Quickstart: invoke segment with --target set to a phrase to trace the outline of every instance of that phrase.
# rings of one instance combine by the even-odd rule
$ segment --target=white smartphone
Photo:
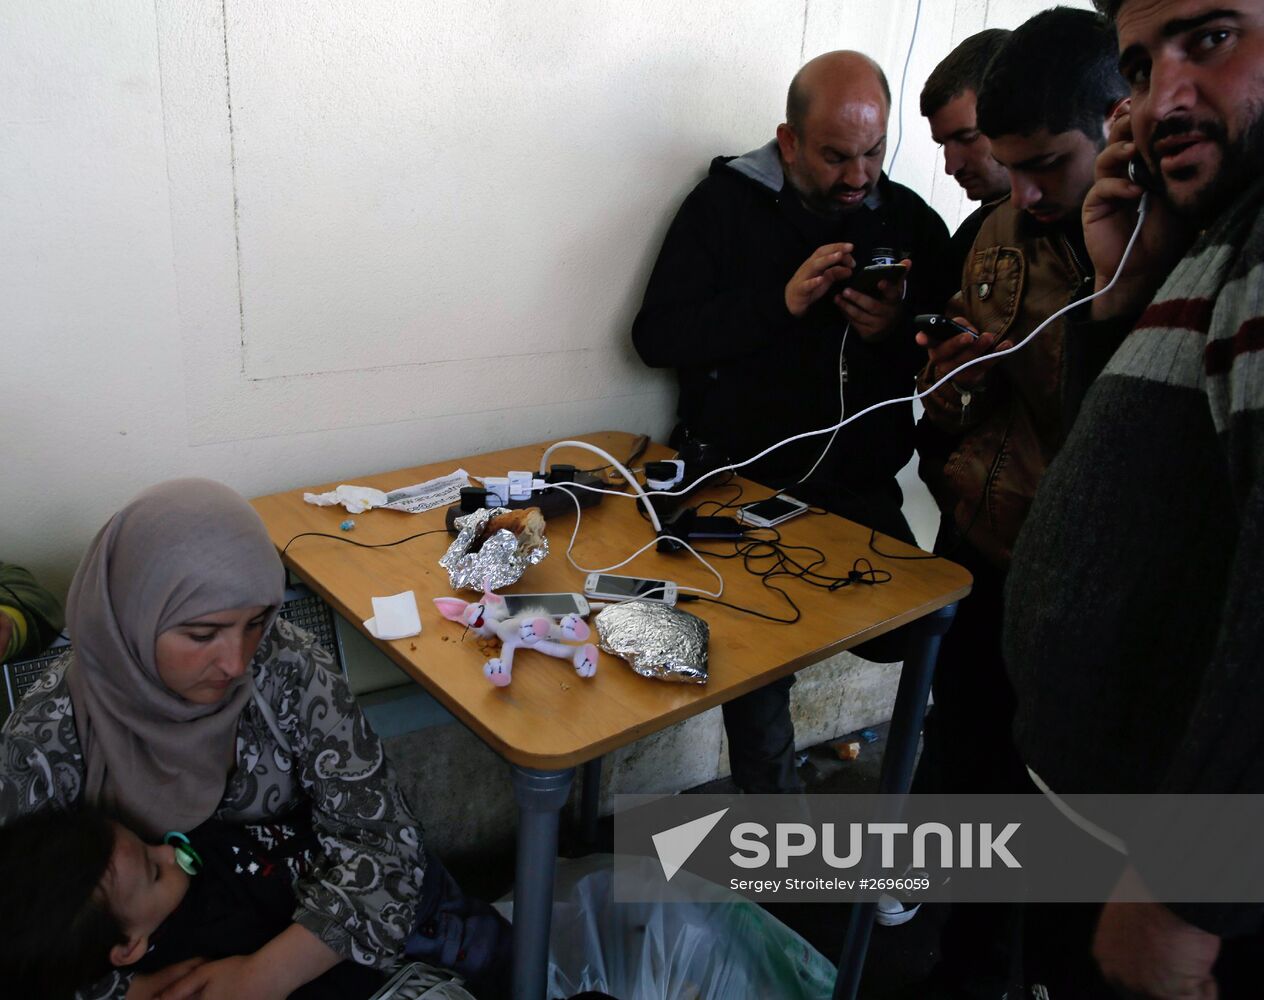
[[[808,505],[794,498],[784,495],[777,495],[769,498],[744,505],[739,509],[738,518],[742,523],[757,527],[770,527],[781,523],[802,513],[808,509]]]
[[[538,594],[507,594],[503,595],[508,613],[511,617],[533,610],[550,617],[559,618],[572,614],[587,617],[591,610],[587,600],[581,595],[574,593],[542,593]]]
[[[622,576],[600,573],[588,574],[585,584],[584,591],[588,597],[612,600],[639,599],[673,605],[677,602],[677,584],[669,581]]]

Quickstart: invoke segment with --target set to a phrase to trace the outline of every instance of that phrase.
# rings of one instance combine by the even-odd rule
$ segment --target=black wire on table
[[[822,550],[806,545],[790,545],[782,542],[780,532],[773,528],[755,529],[770,532],[772,537],[751,537],[749,531],[746,539],[734,540],[734,551],[730,553],[700,548],[699,553],[718,559],[742,559],[745,571],[760,578],[765,588],[776,592],[793,611],[793,617],[779,618],[760,611],[735,605],[713,598],[695,595],[684,595],[679,600],[704,600],[774,622],[792,624],[800,620],[803,613],[787,592],[772,581],[784,578],[799,579],[811,586],[832,591],[854,585],[877,585],[891,581],[892,576],[889,571],[876,568],[865,556],[857,558],[845,576],[828,576],[817,569],[828,559]],[[799,557],[798,552],[812,553],[810,558]],[[765,561],[771,563],[766,567],[759,565]]]
[[[359,547],[368,549],[392,547],[417,538],[437,533],[448,533],[446,528],[438,528],[416,533],[393,541],[382,543],[365,543],[357,541],[344,535],[315,531],[303,532],[292,536],[282,549],[280,554],[283,558],[290,546],[297,539],[311,536],[328,538]]]

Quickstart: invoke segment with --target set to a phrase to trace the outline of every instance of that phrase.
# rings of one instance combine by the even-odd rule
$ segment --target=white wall
[[[61,588],[95,528],[142,485],[182,473],[219,477],[249,495],[610,426],[666,433],[675,396],[670,379],[639,364],[627,335],[652,260],[675,207],[717,153],[741,153],[772,137],[789,79],[802,60],[834,47],[861,47],[882,61],[897,88],[917,5],[910,0],[743,0],[551,2],[396,0],[14,0],[0,9],[0,559],[22,562]],[[1012,26],[1045,4],[1028,0],[925,0],[904,92],[904,140],[893,174],[929,198],[953,226],[966,208],[953,182],[943,176],[916,104],[925,75],[959,38],[988,25]]]

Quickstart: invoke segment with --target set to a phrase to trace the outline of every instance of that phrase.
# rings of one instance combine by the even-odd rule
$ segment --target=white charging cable
[[[540,473],[547,473],[549,459],[555,451],[565,447],[575,447],[589,451],[603,458],[621,474],[643,501],[657,536],[618,564],[602,569],[586,569],[575,562],[571,551],[577,536],[582,515],[578,499],[572,491],[577,488],[612,496],[629,497],[629,493],[576,483],[564,484],[546,484],[545,488],[566,489],[576,506],[577,517],[567,549],[567,559],[574,568],[584,573],[605,572],[622,567],[664,537],[679,543],[700,561],[719,581],[720,589],[715,594],[691,587],[677,588],[717,598],[723,594],[723,577],[685,541],[674,536],[661,536],[661,525],[649,500],[650,496],[680,496],[688,493],[710,477],[725,472],[736,471],[791,443],[825,434],[833,434],[869,413],[887,406],[913,402],[930,395],[964,371],[978,364],[993,361],[1021,350],[1051,323],[1072,309],[1092,301],[1113,289],[1133,251],[1148,211],[1149,195],[1144,193],[1138,205],[1138,218],[1113,277],[1103,288],[1081,299],[1068,303],[1050,315],[1017,344],[1003,351],[981,356],[963,364],[941,378],[925,390],[906,396],[879,401],[845,419],[840,413],[840,420],[832,426],[797,434],[770,446],[749,459],[709,471],[688,485],[674,490],[644,490],[627,469],[603,449],[584,441],[566,440],[548,446],[540,460]]]
[[[582,566],[574,559],[572,552],[578,533],[582,515],[582,509],[577,497],[573,491],[575,487],[597,492],[611,492],[580,484],[545,484],[543,488],[560,490],[569,495],[576,507],[576,520],[566,550],[566,557],[572,567],[584,574],[605,573],[622,568],[642,553],[659,542],[660,538],[678,543],[690,552],[715,578],[719,586],[715,592],[707,591],[700,588],[677,584],[677,591],[687,591],[714,598],[723,596],[724,582],[722,575],[691,546],[685,540],[675,536],[667,535],[655,537],[623,560],[610,566],[599,568],[590,568]],[[627,493],[613,493],[617,495],[627,497]]]
[[[649,499],[649,495],[640,485],[634,474],[616,459],[603,449],[587,442],[575,440],[565,440],[549,446],[545,451],[540,461],[539,472],[541,476],[547,475],[549,459],[556,451],[566,447],[574,447],[589,451],[606,460],[608,464],[616,469],[631,486],[636,494],[643,500],[649,518],[657,535],[662,534],[662,525]],[[623,491],[598,491],[627,496]]]
[[[759,460],[788,444],[837,431],[866,415],[887,406],[911,403],[930,395],[962,373],[975,365],[990,362],[1014,353],[1022,349],[1051,323],[1073,309],[1094,300],[1112,290],[1119,279],[1136,243],[1148,211],[1149,194],[1143,194],[1138,207],[1138,219],[1115,272],[1110,281],[1102,289],[1083,298],[1068,303],[1050,315],[1018,343],[1003,351],[980,356],[949,372],[925,390],[905,397],[897,397],[876,402],[831,426],[794,435],[766,448],[754,456],[743,461],[711,470],[688,485],[669,491],[650,491],[651,495],[678,496],[690,492],[706,479],[721,473],[738,470]]]
[[[845,415],[845,385],[847,377],[847,370],[845,354],[845,347],[850,328],[850,320],[845,327],[839,352],[839,388],[840,410],[839,422],[821,454],[811,468],[795,485],[800,485],[805,482],[813,475],[832,447]]]

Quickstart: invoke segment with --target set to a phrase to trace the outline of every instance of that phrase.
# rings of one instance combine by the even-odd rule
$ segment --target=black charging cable
[[[291,537],[279,554],[284,557],[289,548],[297,539],[305,537],[320,537],[327,538],[362,548],[371,549],[392,547],[423,536],[441,533],[448,534],[446,527],[416,533],[393,541],[382,543],[366,543],[357,541],[344,535],[312,531],[299,533]]]

